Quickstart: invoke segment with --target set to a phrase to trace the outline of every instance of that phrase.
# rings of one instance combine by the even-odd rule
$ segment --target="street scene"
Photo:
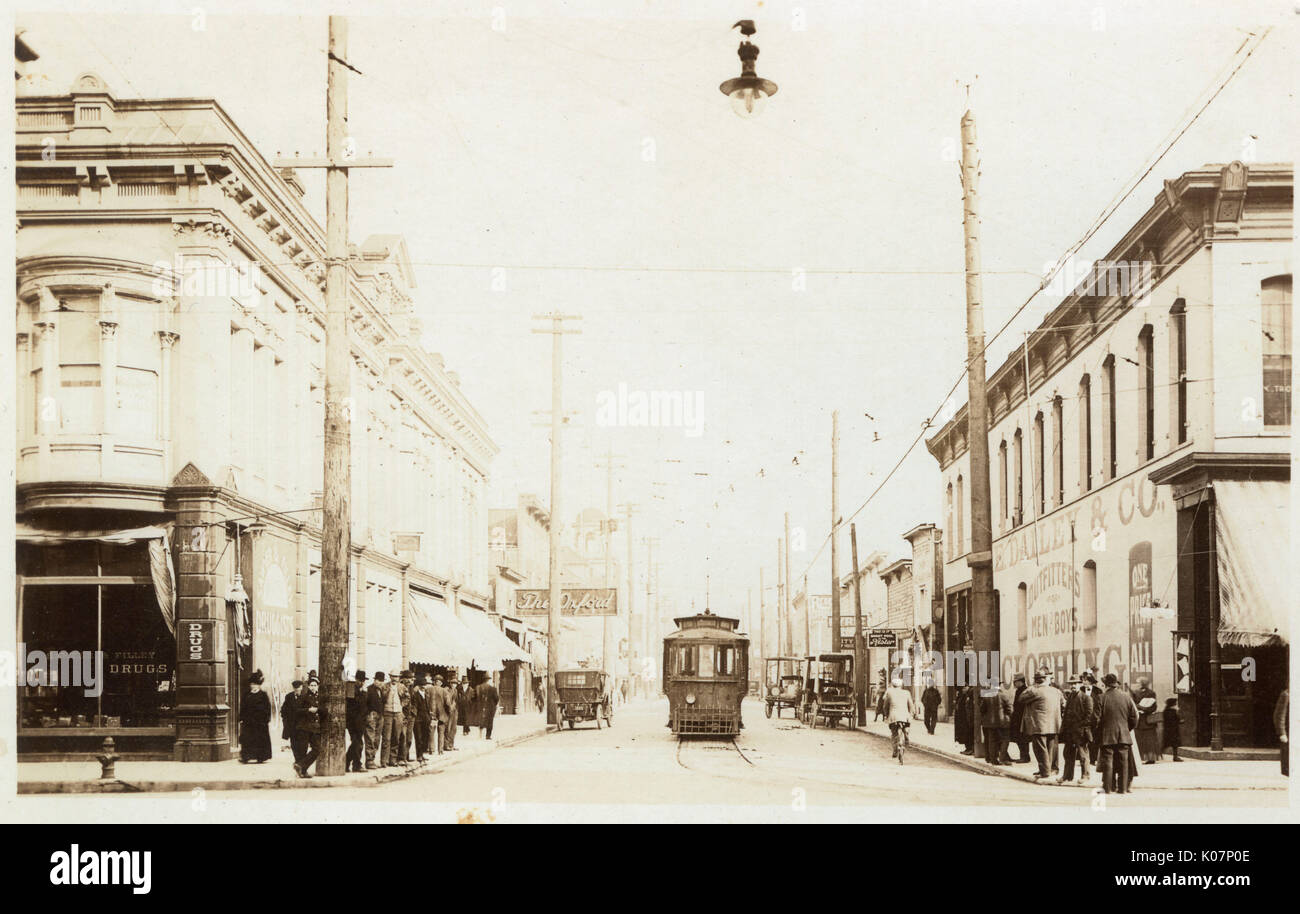
[[[14,480],[12,645],[0,659],[6,818],[187,822],[369,821],[458,823],[887,821],[970,816],[990,821],[1289,818],[1290,634],[1294,611],[1291,470],[1296,11],[1284,3],[1186,7],[927,4],[708,3],[593,3],[300,11],[288,16],[125,8],[90,14],[32,11],[15,19],[15,334],[9,403]]]

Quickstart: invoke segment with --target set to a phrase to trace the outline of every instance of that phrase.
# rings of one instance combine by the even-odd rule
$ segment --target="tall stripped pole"
[[[854,584],[854,686],[857,697],[857,707],[858,725],[866,726],[866,695],[867,671],[865,665],[865,652],[859,570],[858,555],[855,524],[851,523],[850,528],[852,572]]]
[[[391,159],[357,159],[347,126],[347,69],[356,69],[347,63],[347,22],[343,16],[328,17],[327,87],[326,108],[327,124],[325,160],[296,157],[276,158],[276,168],[326,168],[326,282],[324,439],[321,560],[321,587],[318,667],[321,677],[321,698],[325,713],[317,775],[332,776],[345,774],[345,657],[349,638],[351,443],[350,375],[351,359],[348,325],[348,168],[392,166]]]
[[[838,504],[838,446],[839,440],[838,411],[832,411],[831,467],[831,512],[832,518],[830,552],[831,578],[831,597],[832,631],[831,638],[832,650],[838,651],[841,637],[841,613],[838,538],[840,519]]]
[[[968,388],[968,423],[967,434],[971,480],[971,546],[967,561],[971,571],[972,591],[971,612],[972,650],[989,653],[996,650],[998,634],[993,621],[992,512],[989,465],[983,301],[979,240],[978,189],[979,168],[974,117],[968,109],[961,119],[962,154],[963,222],[965,245],[965,279],[968,355],[967,366]],[[983,752],[983,744],[979,701],[974,701],[973,720],[976,758]],[[996,666],[989,660],[988,667],[997,678]],[[982,666],[977,659],[976,670]]]
[[[559,726],[561,722],[555,714],[557,697],[554,678],[560,663],[561,592],[559,555],[560,551],[561,432],[564,419],[562,411],[562,335],[582,332],[576,328],[566,329],[562,323],[567,320],[581,320],[580,316],[554,313],[533,315],[534,320],[549,320],[551,325],[549,329],[533,328],[532,334],[544,333],[553,335],[552,354],[552,384],[550,477],[549,580],[547,670],[547,703],[549,720]]]

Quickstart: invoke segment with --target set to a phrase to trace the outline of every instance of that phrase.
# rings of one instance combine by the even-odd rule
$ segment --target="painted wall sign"
[[[1130,663],[1134,683],[1139,678],[1146,678],[1150,683],[1153,669],[1152,641],[1153,627],[1151,618],[1143,615],[1141,608],[1150,603],[1152,592],[1151,572],[1152,546],[1148,540],[1134,544],[1129,551],[1129,592],[1128,607]]]

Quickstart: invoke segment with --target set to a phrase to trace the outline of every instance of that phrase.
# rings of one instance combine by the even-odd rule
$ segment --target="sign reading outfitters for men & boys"
[[[617,590],[613,588],[566,588],[562,590],[560,613],[565,616],[617,616]],[[549,615],[549,590],[515,590],[515,612],[520,615]]]

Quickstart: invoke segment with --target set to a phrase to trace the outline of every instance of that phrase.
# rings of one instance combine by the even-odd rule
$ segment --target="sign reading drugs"
[[[617,590],[613,588],[564,588],[562,592],[560,612],[565,616],[617,616]],[[514,605],[516,613],[522,615],[549,615],[549,590],[516,590]]]

